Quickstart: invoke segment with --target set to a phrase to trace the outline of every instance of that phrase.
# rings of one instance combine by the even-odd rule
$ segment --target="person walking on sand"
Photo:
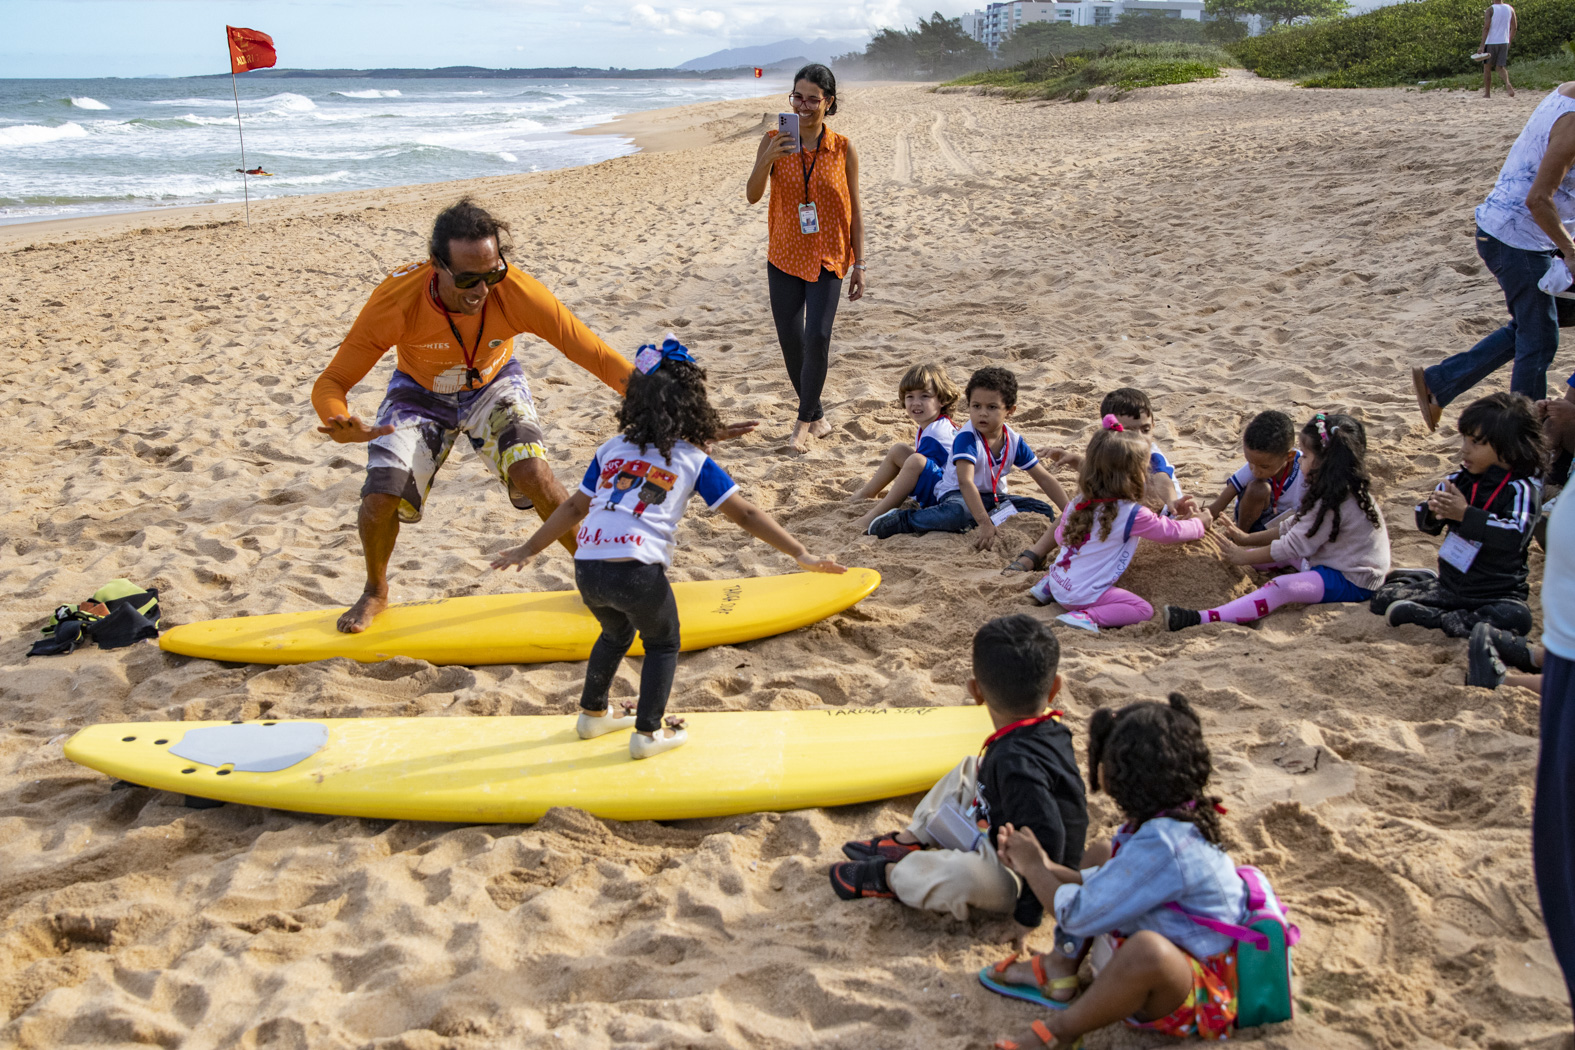
[[[1575,216],[1575,80],[1561,85],[1536,107],[1512,147],[1492,191],[1475,212],[1477,252],[1499,283],[1512,319],[1468,350],[1427,368],[1412,368],[1413,387],[1426,429],[1435,430],[1444,407],[1506,363],[1514,361],[1510,390],[1538,402],[1546,397],[1546,375],[1559,345],[1559,317],[1554,295],[1538,285],[1550,280],[1556,254],[1566,263],[1575,261],[1575,243],[1569,230]]]
[[[1483,61],[1484,77],[1484,98],[1491,98],[1493,70],[1497,69],[1500,73],[1506,91],[1512,98],[1516,94],[1508,75],[1508,49],[1518,28],[1517,15],[1510,4],[1494,2],[1486,10],[1482,45],[1480,51],[1487,56]]]
[[[837,112],[836,81],[829,67],[812,63],[798,71],[788,100],[799,121],[798,139],[770,130],[761,140],[745,194],[750,205],[758,202],[770,183],[767,277],[771,308],[789,378],[799,398],[798,413],[791,440],[795,451],[806,451],[809,437],[824,437],[832,431],[824,416],[821,396],[829,366],[831,333],[843,284],[847,280],[849,302],[861,299],[865,291],[864,238],[857,153],[850,140],[826,127],[823,119]]]
[[[568,497],[547,463],[544,438],[523,366],[514,353],[516,337],[528,333],[540,337],[622,395],[632,365],[603,342],[541,284],[507,262],[509,228],[467,197],[438,214],[430,240],[430,258],[395,271],[376,288],[312,390],[312,403],[322,423],[317,429],[339,443],[367,443],[371,446],[357,523],[368,573],[362,595],[337,621],[340,632],[361,633],[388,604],[388,566],[402,522],[420,521],[433,478],[462,434],[507,488],[512,505],[547,518]],[[392,346],[398,359],[374,425],[349,412],[347,396]],[[720,437],[736,437],[755,428],[753,422],[723,426]]]

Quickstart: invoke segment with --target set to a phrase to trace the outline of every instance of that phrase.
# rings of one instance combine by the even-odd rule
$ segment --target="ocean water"
[[[785,85],[772,80],[379,80],[359,79],[242,80],[239,85],[247,168],[262,167],[274,177],[249,179],[253,199],[519,173],[583,165],[636,151],[630,140],[613,135],[568,135],[621,113],[784,92]],[[0,224],[169,206],[239,201],[243,194],[234,97],[229,78],[202,79],[0,80]]]

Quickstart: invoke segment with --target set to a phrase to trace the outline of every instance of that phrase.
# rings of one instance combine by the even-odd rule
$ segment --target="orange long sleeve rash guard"
[[[314,385],[311,402],[323,423],[334,415],[348,415],[347,394],[391,347],[397,349],[397,367],[429,390],[453,394],[462,388],[466,368],[464,350],[475,347],[475,366],[481,373],[483,383],[489,382],[514,354],[516,336],[526,334],[540,337],[613,389],[622,394],[633,366],[598,337],[539,282],[512,266],[504,280],[490,290],[484,316],[447,315],[429,292],[435,269],[430,260],[397,269],[375,289],[333,358]],[[463,349],[455,345],[449,317],[467,345]],[[484,319],[485,328],[478,346],[475,336]]]

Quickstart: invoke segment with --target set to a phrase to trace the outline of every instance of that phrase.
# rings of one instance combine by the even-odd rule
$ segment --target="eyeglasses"
[[[789,103],[817,106],[825,102],[825,97],[821,96],[815,97],[807,97],[795,92],[788,94]]]
[[[484,273],[467,272],[463,273],[456,273],[445,263],[440,264],[450,273],[456,288],[466,290],[473,288],[479,283],[485,282],[489,287],[494,286],[503,280],[508,272],[508,265],[505,259],[500,256],[500,267]]]

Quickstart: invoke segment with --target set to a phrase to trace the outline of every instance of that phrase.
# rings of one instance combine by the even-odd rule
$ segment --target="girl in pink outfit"
[[[1187,507],[1178,518],[1162,517],[1143,504],[1150,463],[1150,447],[1140,435],[1126,432],[1113,415],[1106,415],[1086,451],[1079,473],[1078,490],[1053,535],[1060,548],[1046,574],[1032,589],[1031,594],[1042,603],[1056,602],[1067,610],[1057,621],[1097,633],[1101,627],[1120,627],[1152,619],[1153,607],[1137,595],[1115,586],[1135,553],[1139,539],[1175,543],[1199,540],[1206,534],[1212,518],[1208,511]]]
[[[1390,570],[1390,546],[1383,518],[1371,495],[1371,476],[1365,462],[1367,447],[1364,425],[1350,415],[1319,413],[1303,427],[1298,442],[1309,463],[1306,485],[1299,508],[1282,515],[1265,530],[1250,535],[1232,527],[1221,540],[1224,554],[1231,563],[1259,568],[1294,567],[1302,570],[1277,577],[1260,589],[1213,609],[1196,610],[1167,605],[1164,620],[1172,632],[1208,623],[1245,623],[1255,621],[1284,605],[1368,601]]]

